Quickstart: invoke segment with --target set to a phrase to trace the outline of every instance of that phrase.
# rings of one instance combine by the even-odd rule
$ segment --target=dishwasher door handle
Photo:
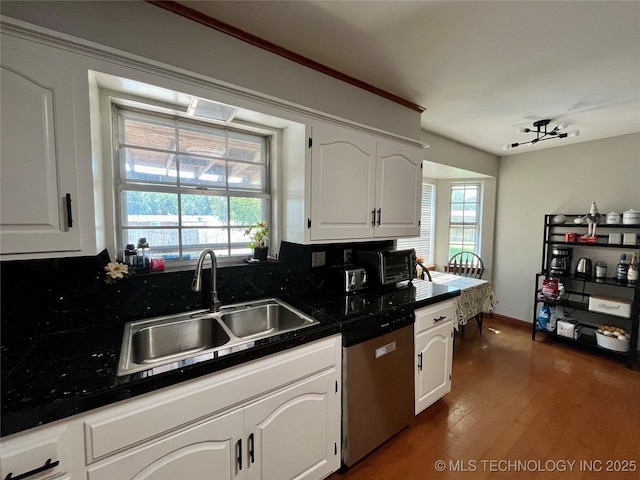
[[[388,354],[396,350],[397,346],[395,341],[392,342],[385,345],[375,349],[375,357],[376,359]]]

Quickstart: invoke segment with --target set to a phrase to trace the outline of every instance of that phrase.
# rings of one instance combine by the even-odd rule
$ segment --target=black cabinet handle
[[[242,469],[242,439],[238,439],[236,447],[237,452],[237,456],[238,470],[241,471]]]
[[[67,220],[68,228],[72,228],[73,224],[72,214],[71,203],[71,195],[70,193],[66,193],[65,198],[66,196],[66,200]]]
[[[381,220],[381,211],[380,207],[377,211],[377,225],[380,226]]]
[[[248,451],[249,455],[250,463],[254,463],[255,459],[254,454],[254,435],[255,434],[251,433],[248,440],[249,444],[249,449]]]
[[[418,356],[419,361],[417,366],[418,366],[419,371],[422,371],[423,355],[422,353],[419,353]]]
[[[372,215],[372,227],[375,227],[375,209],[371,211]]]
[[[27,472],[21,474],[15,477],[13,477],[11,472],[7,474],[4,480],[21,480],[53,468],[59,465],[59,461],[52,462],[51,459],[47,459],[47,460],[43,466],[37,468]]]
[[[437,322],[443,320],[447,318],[446,316],[441,316],[437,318],[434,318],[434,322]]]

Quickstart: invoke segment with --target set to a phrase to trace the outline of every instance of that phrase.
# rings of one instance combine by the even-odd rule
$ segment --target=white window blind
[[[417,256],[423,258],[423,265],[434,264],[433,251],[433,233],[435,198],[435,182],[424,180],[422,184],[421,211],[420,236],[412,238],[398,239],[397,244],[397,249],[415,249]]]

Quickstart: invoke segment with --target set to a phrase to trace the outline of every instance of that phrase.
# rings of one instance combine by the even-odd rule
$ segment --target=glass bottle
[[[129,266],[133,267],[137,267],[137,252],[135,248],[134,244],[127,244],[124,251],[124,263]]]
[[[145,237],[139,238],[137,247],[138,251],[138,266],[142,268],[149,268],[149,255],[148,248],[149,250],[149,245]]]
[[[635,252],[632,256],[631,262],[628,267],[627,276],[627,280],[630,282],[638,282],[639,272],[638,256]]]
[[[619,281],[626,281],[627,279],[628,268],[629,266],[626,259],[626,254],[622,253],[621,256],[620,261],[617,265],[616,272],[616,279]]]

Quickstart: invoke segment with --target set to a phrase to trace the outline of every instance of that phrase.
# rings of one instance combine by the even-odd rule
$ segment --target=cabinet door
[[[419,236],[420,232],[419,224],[421,212],[422,158],[422,149],[393,142],[379,142],[377,149],[376,196],[376,220],[375,237],[404,237]]]
[[[261,478],[266,480],[299,479],[321,479],[340,468],[339,446],[340,436],[340,394],[337,388],[339,377],[335,368],[325,373],[302,382],[247,407],[245,411],[246,439],[248,448],[247,471],[250,478]]]
[[[40,427],[26,432],[3,438],[0,453],[0,478],[5,479],[10,477],[14,478],[41,469],[41,473],[37,475],[33,473],[28,477],[40,480],[59,477],[64,474],[70,475],[70,461],[68,440],[70,435],[66,424],[53,427]]]
[[[335,240],[373,237],[373,217],[375,193],[375,177],[376,143],[373,137],[343,128],[326,125],[313,126],[311,162],[311,210],[310,240]]]
[[[442,397],[451,390],[451,379],[453,348],[453,324],[450,320],[416,334],[415,341],[416,366],[415,371],[415,411],[416,415]]]
[[[80,234],[75,225],[71,228],[67,207],[67,193],[73,203],[78,197],[75,139],[75,125],[72,69],[65,66],[56,50],[2,35],[1,94],[1,194],[1,254],[8,254],[80,250]],[[76,206],[71,202],[71,211],[76,212]]]
[[[111,461],[101,462],[88,468],[88,480],[98,480],[128,479],[135,480],[218,480],[244,478],[246,471],[245,466],[240,460],[244,446],[241,442],[244,426],[242,409],[179,432],[143,447],[130,449],[125,454],[114,457]]]

